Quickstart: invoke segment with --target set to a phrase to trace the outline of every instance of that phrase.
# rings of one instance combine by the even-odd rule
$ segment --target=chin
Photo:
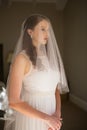
[[[44,45],[47,44],[47,41],[45,41],[41,43]]]

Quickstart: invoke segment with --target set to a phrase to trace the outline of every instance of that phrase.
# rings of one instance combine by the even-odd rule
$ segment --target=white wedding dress
[[[23,85],[21,95],[21,99],[26,102],[34,108],[40,111],[48,114],[51,115],[55,112],[56,106],[55,92],[57,85],[59,77],[59,73],[54,71],[46,64],[44,71],[43,69],[37,70],[39,69],[33,69],[35,68],[31,67],[30,71],[25,75],[23,81]],[[11,130],[48,130],[48,126],[45,121],[40,119],[34,118],[29,117],[22,114],[18,112],[16,112],[15,115],[15,121],[12,123]],[[38,57],[42,60],[43,67],[46,61],[47,62],[45,57],[43,56]]]

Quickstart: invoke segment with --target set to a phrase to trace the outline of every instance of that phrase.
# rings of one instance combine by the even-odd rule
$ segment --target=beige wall
[[[80,103],[84,102],[85,106],[87,106],[87,1],[85,0],[69,0],[66,7],[64,11],[64,60],[66,71],[70,86],[70,91],[72,96],[73,94],[73,98],[77,100]]]
[[[18,3],[14,3],[9,7],[0,7],[0,42],[2,42],[4,46],[4,72],[5,78],[6,80],[8,69],[8,65],[6,61],[7,56],[9,51],[14,49],[16,43],[19,36],[21,25],[24,19],[27,18],[30,14],[35,13],[39,13],[45,15],[49,17],[52,23],[57,40],[58,41],[60,50],[63,56],[63,28],[62,24],[63,25],[62,21],[63,23],[63,14],[60,10],[60,12],[56,10],[56,6],[53,4],[39,4],[35,7],[33,7],[33,5],[29,3],[30,4],[24,3],[20,3],[20,2]]]

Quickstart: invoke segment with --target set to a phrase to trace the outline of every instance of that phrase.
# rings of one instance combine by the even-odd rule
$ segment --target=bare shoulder
[[[26,54],[22,53],[19,53],[15,58],[12,64],[11,68],[14,70],[16,70],[15,72],[17,73],[17,71],[19,72],[20,70],[20,74],[22,72],[25,74],[29,72],[32,66],[32,63]]]
[[[18,64],[16,65],[21,64],[21,66],[24,62],[26,65],[26,60],[24,56],[20,54],[18,54],[15,58],[12,64],[13,65]]]
[[[10,70],[12,73],[13,74],[17,73],[16,74],[19,72],[19,73],[25,70],[25,67],[27,62],[25,58],[24,59],[23,55],[18,54],[14,59],[11,65]]]
[[[30,60],[26,57],[28,56],[23,55],[25,54],[19,53],[15,58],[13,62],[13,65],[17,63],[18,64],[22,64],[20,65],[25,64],[26,64],[30,62]]]

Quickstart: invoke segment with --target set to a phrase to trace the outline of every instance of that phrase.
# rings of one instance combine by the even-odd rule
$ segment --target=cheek
[[[40,42],[43,38],[43,36],[42,32],[40,32],[37,34],[37,38]]]
[[[37,32],[33,34],[33,38],[34,40],[38,40],[39,35],[38,34]]]
[[[39,30],[40,31],[35,31],[33,34],[33,39],[38,42],[44,41],[43,40],[43,32]]]

